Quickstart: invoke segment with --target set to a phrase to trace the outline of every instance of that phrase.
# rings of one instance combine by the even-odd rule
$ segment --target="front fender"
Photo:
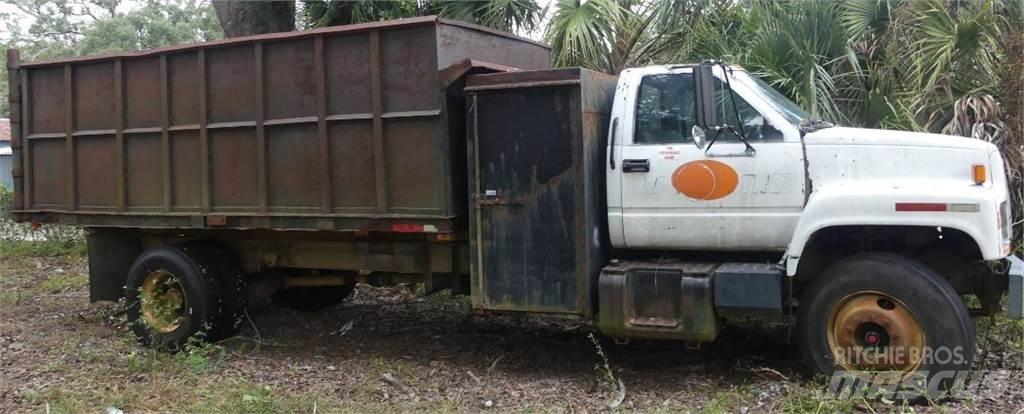
[[[809,198],[787,250],[787,275],[796,275],[799,258],[812,236],[821,229],[837,226],[924,226],[956,229],[969,235],[976,243],[985,260],[995,260],[1003,257],[998,226],[998,210],[991,189],[979,186],[965,186],[962,181],[932,180],[917,179],[904,181],[888,180],[853,181],[839,182],[814,191]],[[954,211],[897,211],[896,203],[956,204]]]

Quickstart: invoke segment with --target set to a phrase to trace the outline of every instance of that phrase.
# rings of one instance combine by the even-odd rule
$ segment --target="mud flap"
[[[139,231],[135,229],[91,229],[87,236],[90,295],[90,301],[94,302],[102,300],[115,301],[121,298],[124,294],[124,287],[128,271],[134,260],[141,252],[142,248]]]
[[[1020,319],[1024,318],[1024,289],[1024,260],[1015,256],[1009,256],[1007,259],[1010,265],[1008,276],[1008,294],[1009,298],[1008,311],[1010,319]]]

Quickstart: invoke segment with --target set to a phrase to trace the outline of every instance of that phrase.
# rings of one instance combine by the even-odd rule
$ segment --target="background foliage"
[[[13,201],[13,193],[4,186],[0,186],[0,262],[13,255],[54,256],[69,254],[84,254],[86,250],[85,233],[80,227],[53,224],[34,227],[29,223],[14,222],[10,214]]]
[[[297,2],[294,14],[249,14],[290,20],[284,26],[302,29],[432,14],[437,14],[542,39],[552,45],[553,65],[582,66],[614,74],[630,66],[692,62],[712,58],[739,64],[766,80],[817,117],[844,125],[913,130],[970,136],[996,143],[1005,155],[1014,193],[1018,241],[1023,232],[1020,213],[1024,210],[1024,20],[1024,0],[818,0],[796,1],[744,0],[552,0],[543,8],[535,0],[444,1],[440,0],[372,1],[325,0]],[[121,0],[9,0],[21,13],[34,19],[27,27],[11,14],[1,15],[9,35],[2,38],[3,46],[21,48],[25,60],[144,48],[216,39],[224,36],[213,7],[206,0],[134,1],[124,5]],[[235,2],[235,8],[268,8],[265,2]],[[224,25],[261,23],[250,21],[220,17]],[[0,104],[0,114],[7,114],[6,98]],[[7,83],[0,83],[0,94],[6,95]]]

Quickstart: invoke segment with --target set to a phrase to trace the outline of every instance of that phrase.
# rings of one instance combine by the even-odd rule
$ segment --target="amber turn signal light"
[[[987,181],[987,175],[986,168],[984,165],[976,164],[972,167],[973,175],[973,179],[975,184],[980,185]]]

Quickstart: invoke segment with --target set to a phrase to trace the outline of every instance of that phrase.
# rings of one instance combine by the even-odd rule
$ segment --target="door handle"
[[[624,159],[622,162],[622,171],[625,173],[629,173],[650,172],[650,165],[649,160],[645,159]]]

